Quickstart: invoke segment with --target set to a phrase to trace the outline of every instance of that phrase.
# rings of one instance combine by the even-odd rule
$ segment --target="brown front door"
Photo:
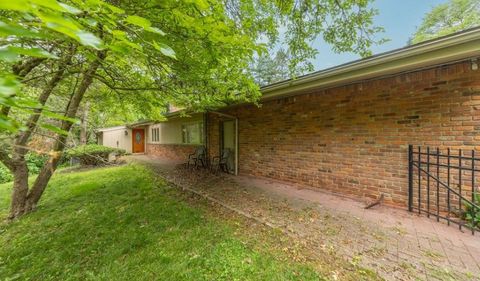
[[[145,150],[145,133],[144,129],[132,129],[132,139],[133,147],[132,149],[133,153],[143,153]]]

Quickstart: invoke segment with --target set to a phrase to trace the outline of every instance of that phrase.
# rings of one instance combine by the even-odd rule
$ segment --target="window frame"
[[[160,143],[160,128],[157,126],[153,127],[151,127],[150,134],[151,132],[150,139],[151,143]]]
[[[200,121],[196,121],[184,123],[181,124],[181,134],[182,144],[189,145],[199,145],[204,143],[204,122],[199,120]],[[198,130],[198,142],[196,141],[192,141],[191,136],[189,129],[194,128]]]

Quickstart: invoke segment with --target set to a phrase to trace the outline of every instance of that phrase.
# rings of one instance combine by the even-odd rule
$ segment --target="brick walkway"
[[[365,203],[318,191],[311,190],[268,179],[244,176],[211,175],[203,171],[193,172],[174,167],[174,163],[159,159],[143,157],[137,159],[154,165],[161,174],[180,186],[186,186],[222,202],[227,205],[281,228],[319,248],[334,251],[355,263],[375,271],[388,280],[480,280],[480,232],[473,236],[468,231],[461,233],[456,226],[450,226],[403,210],[382,206],[378,206],[365,210]]]
[[[302,200],[304,204],[309,205],[324,217],[328,215],[337,219],[329,220],[327,228],[321,227],[328,236],[328,229],[339,232],[328,239],[331,245],[340,247],[346,256],[353,258],[357,257],[363,259],[362,265],[376,270],[387,279],[399,280],[420,278],[427,280],[480,280],[480,233],[473,237],[469,231],[463,233],[455,226],[450,226],[406,211],[383,206],[373,208],[368,210],[364,209],[365,203],[356,201],[327,193],[298,188],[284,183],[265,179],[242,176],[231,179],[239,185],[247,189],[257,188],[268,195],[273,194],[285,198],[290,202],[294,200]],[[316,228],[316,226],[308,225],[307,228]],[[324,220],[315,222],[323,224]]]

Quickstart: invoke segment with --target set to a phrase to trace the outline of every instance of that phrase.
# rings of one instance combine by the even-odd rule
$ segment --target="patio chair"
[[[191,164],[192,165],[196,168],[198,168],[200,163],[201,163],[202,167],[206,168],[206,150],[204,146],[198,146],[193,154],[189,154],[187,164],[187,168],[189,168]]]
[[[213,157],[212,160],[212,166],[210,167],[214,168],[214,170],[215,172],[219,170],[220,170],[223,172],[228,173],[229,172],[228,165],[228,158],[229,160],[231,154],[231,150],[229,148],[225,148],[224,150],[223,148],[221,155]]]

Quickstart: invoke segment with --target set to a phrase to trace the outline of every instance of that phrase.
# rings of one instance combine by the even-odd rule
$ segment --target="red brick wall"
[[[220,154],[220,123],[223,119],[219,115],[212,113],[208,113],[207,118],[207,133],[208,137],[206,138],[208,139],[207,152],[210,158],[217,156]]]
[[[192,145],[170,144],[155,144],[147,143],[146,148],[146,154],[161,157],[163,157],[174,160],[186,160],[188,157],[188,155],[194,152],[197,145]]]
[[[376,198],[381,193],[385,194],[387,203],[405,206],[407,201],[407,144],[470,149],[480,149],[480,71],[471,71],[469,62],[465,62],[334,88],[316,91],[298,96],[262,102],[262,107],[246,105],[229,109],[224,112],[239,117],[239,164],[240,173],[270,177],[357,197]],[[209,142],[218,144],[218,125],[210,127]],[[211,118],[210,125],[219,122]]]

